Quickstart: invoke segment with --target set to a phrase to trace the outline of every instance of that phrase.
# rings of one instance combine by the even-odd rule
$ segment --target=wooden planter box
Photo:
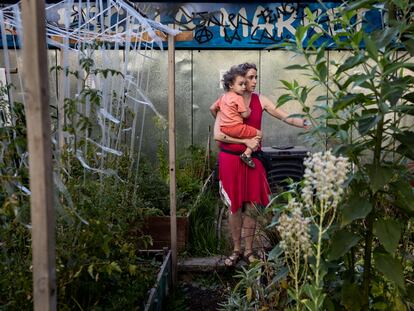
[[[145,251],[148,252],[153,252],[155,256],[163,252],[163,262],[158,273],[156,282],[154,286],[150,289],[148,299],[145,304],[144,311],[159,311],[163,310],[163,305],[165,305],[165,299],[169,294],[172,284],[172,261],[171,252],[168,249],[160,250]]]
[[[154,249],[161,249],[165,247],[171,248],[170,218],[170,216],[149,216],[145,218],[145,223],[143,227],[143,233],[152,237],[153,245],[149,248]],[[185,250],[186,246],[188,242],[189,222],[189,217],[185,216],[177,217],[177,250],[180,251]]]

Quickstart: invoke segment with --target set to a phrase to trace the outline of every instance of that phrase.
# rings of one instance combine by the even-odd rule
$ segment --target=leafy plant
[[[287,93],[279,98],[279,107],[291,100],[298,101],[302,105],[304,113],[312,122],[311,136],[319,138],[311,140],[317,145],[323,144],[326,137],[336,153],[346,155],[354,165],[354,173],[350,181],[345,204],[340,207],[341,221],[337,227],[338,232],[331,234],[331,249],[337,253],[330,260],[336,261],[346,257],[347,273],[352,281],[358,280],[357,262],[363,262],[363,274],[360,286],[362,294],[354,297],[360,300],[357,309],[369,309],[372,295],[372,282],[377,274],[392,282],[401,297],[407,297],[407,286],[403,267],[412,261],[404,255],[405,251],[400,244],[402,231],[407,230],[410,218],[414,215],[414,192],[409,182],[412,177],[404,166],[409,159],[414,160],[412,123],[406,121],[414,114],[413,77],[407,73],[414,70],[414,65],[410,59],[414,54],[413,26],[411,19],[413,4],[406,1],[357,1],[341,9],[331,22],[342,27],[343,31],[335,33],[332,37],[337,48],[347,50],[349,56],[340,64],[328,59],[325,52],[326,44],[316,47],[313,42],[329,33],[319,24],[317,15],[306,8],[306,14],[311,23],[296,30],[296,42],[283,44],[287,49],[305,57],[305,64],[286,67],[292,70],[301,70],[327,91],[326,95],[319,96],[315,105],[308,104],[308,95],[315,87],[300,86],[298,82],[281,81]],[[389,15],[385,29],[367,33],[356,24],[357,9],[376,10],[379,6]],[[349,248],[343,237],[344,230],[364,237],[363,242]],[[349,291],[356,292],[356,286],[346,286]],[[347,300],[342,299],[342,304],[347,306]],[[305,36],[309,39],[305,45]],[[343,294],[343,298],[352,296]]]
[[[90,104],[92,112],[100,106],[102,98],[101,91],[92,88],[87,84],[88,74],[101,75],[105,78],[120,74],[112,70],[95,68],[92,58],[85,57],[80,60],[84,73],[73,71],[64,72],[82,81],[79,95],[65,100],[65,110],[68,121],[64,130],[68,133],[69,143],[54,154],[54,191],[56,211],[56,259],[58,303],[61,310],[84,309],[104,310],[124,308],[126,309],[139,308],[146,299],[148,290],[154,284],[159,262],[143,257],[138,251],[139,247],[145,246],[151,243],[151,238],[142,234],[141,229],[145,211],[144,196],[134,196],[136,185],[129,179],[131,170],[130,157],[128,151],[117,157],[103,154],[101,146],[91,143],[88,137],[99,138],[97,114],[86,115],[81,113],[84,105]],[[26,132],[24,108],[21,103],[14,103],[11,113],[12,123],[0,129],[0,283],[0,309],[9,310],[31,310],[33,303],[32,291],[30,214]],[[150,168],[145,168],[145,164],[141,163],[144,169],[140,171],[142,184],[154,175]],[[82,149],[82,158],[77,154]],[[155,199],[161,194],[159,189]],[[102,164],[105,159],[106,169]]]
[[[288,299],[286,292],[287,285],[286,280],[288,273],[288,269],[283,263],[283,259],[281,256],[283,252],[280,248],[275,248],[265,259],[254,263],[247,269],[243,266],[233,277],[239,280],[228,297],[226,302],[221,304],[221,310],[279,310],[287,307]]]

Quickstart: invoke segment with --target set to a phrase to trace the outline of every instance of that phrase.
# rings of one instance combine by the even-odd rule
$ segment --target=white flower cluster
[[[279,224],[277,228],[281,236],[281,241],[279,245],[285,251],[286,255],[294,256],[296,251],[301,251],[305,259],[312,254],[312,249],[310,235],[310,226],[309,228],[310,219],[302,217],[302,204],[298,202],[293,198],[288,204],[288,209],[291,210],[291,216],[285,215],[287,214],[282,214],[279,219]]]
[[[343,190],[342,186],[350,168],[350,163],[347,158],[334,156],[329,150],[324,153],[320,152],[312,154],[311,156],[305,159],[304,164],[306,168],[304,176],[304,186],[302,190],[302,197],[307,209],[314,205],[314,200],[316,197],[320,204],[328,205],[332,208],[336,208]]]

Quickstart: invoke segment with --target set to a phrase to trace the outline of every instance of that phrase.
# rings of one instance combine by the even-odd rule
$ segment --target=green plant
[[[300,197],[290,198],[286,210],[290,215],[283,212],[279,219],[277,228],[281,236],[280,246],[285,252],[285,259],[294,285],[292,290],[288,288],[288,293],[296,302],[296,310],[300,310],[302,305],[311,311],[319,310],[323,307],[326,294],[324,290],[324,278],[327,272],[326,263],[327,254],[323,251],[325,238],[334,222],[337,214],[337,207],[340,202],[343,191],[342,187],[349,169],[349,162],[345,158],[333,156],[330,151],[323,153],[315,153],[305,160],[305,173]],[[311,281],[307,281],[307,273],[309,269],[312,273]],[[330,257],[337,256],[336,249],[330,251]],[[346,247],[352,247],[354,241],[346,241]],[[310,228],[313,228],[313,239],[311,243]],[[303,292],[307,297],[303,297]]]
[[[414,65],[409,59],[414,55],[412,34],[414,29],[411,20],[413,4],[406,1],[358,1],[342,8],[331,22],[336,25],[340,25],[343,31],[335,33],[332,37],[337,47],[348,51],[349,55],[341,64],[328,59],[325,52],[326,44],[316,47],[314,42],[328,32],[319,23],[316,14],[307,9],[306,14],[311,24],[298,27],[295,36],[296,42],[283,44],[288,49],[304,57],[306,64],[287,67],[293,70],[302,70],[317,84],[323,87],[327,93],[317,99],[318,103],[312,106],[308,102],[308,95],[315,87],[300,86],[298,82],[281,81],[288,93],[279,98],[279,106],[296,99],[303,107],[304,114],[314,123],[309,135],[319,138],[316,144],[324,144],[324,137],[335,146],[334,151],[347,156],[354,165],[354,172],[349,184],[345,204],[340,206],[341,221],[336,226],[338,232],[331,235],[331,249],[336,249],[338,255],[332,261],[343,259],[347,267],[346,273],[353,282],[360,280],[357,269],[359,262],[363,262],[363,273],[360,287],[363,294],[353,297],[360,300],[357,307],[366,310],[370,307],[372,280],[378,273],[393,283],[400,296],[408,301],[406,277],[403,269],[410,261],[400,243],[402,231],[407,229],[410,217],[414,216],[414,193],[409,183],[411,177],[405,166],[407,159],[414,159],[412,123],[405,121],[414,114],[414,99],[412,91],[414,80],[407,71],[414,71]],[[355,24],[358,8],[371,10],[381,7],[389,15],[385,29],[367,33]],[[356,241],[350,249],[344,241],[354,241],[354,234],[363,236],[363,243]],[[351,292],[356,290],[355,285],[348,287]],[[342,298],[342,304],[346,306],[347,300]]]
[[[288,273],[288,269],[283,263],[283,259],[281,256],[283,252],[280,248],[276,248],[263,260],[257,261],[251,265],[248,269],[244,267],[237,271],[233,278],[240,279],[228,296],[226,301],[221,304],[221,310],[278,310],[286,308],[288,300],[286,293],[286,278]]]
[[[191,209],[189,216],[190,229],[189,238],[189,245],[188,252],[193,255],[202,256],[200,255],[222,254],[228,245],[224,239],[221,239],[217,233],[218,228],[217,227],[218,211],[222,203],[221,202],[216,189],[209,187],[202,193],[200,198]]]
[[[84,105],[91,104],[91,111],[96,110],[101,103],[101,91],[91,88],[86,82],[89,74],[100,75],[106,78],[120,73],[105,69],[95,69],[92,57],[81,58],[81,65],[85,75],[75,71],[64,72],[80,80],[82,89],[77,97],[65,99],[65,111],[69,121],[64,130],[70,134],[69,144],[58,150],[54,144],[54,189],[56,212],[56,260],[58,303],[59,309],[66,310],[78,309],[111,310],[140,308],[147,297],[147,292],[154,284],[159,262],[141,256],[138,249],[151,243],[151,238],[142,234],[141,229],[144,219],[145,203],[149,201],[145,196],[134,196],[135,184],[129,177],[131,171],[130,156],[127,150],[120,156],[103,155],[101,147],[96,144],[89,144],[88,136],[98,138],[96,113],[88,117],[81,113]],[[0,129],[0,284],[0,310],[31,310],[33,303],[32,291],[30,215],[26,134],[24,107],[19,103],[14,103],[11,113],[12,124]],[[140,171],[142,186],[154,176],[153,188],[158,180],[151,168],[141,163],[144,169]],[[160,205],[155,200],[162,194],[159,188],[153,200],[154,205]],[[80,157],[78,150],[83,150]]]

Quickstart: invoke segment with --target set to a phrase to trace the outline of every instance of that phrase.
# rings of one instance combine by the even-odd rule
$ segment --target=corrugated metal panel
[[[309,78],[300,75],[298,70],[286,70],[285,67],[296,64],[304,64],[305,61],[303,57],[296,56],[291,52],[277,50],[261,51],[261,64],[259,74],[261,77],[261,86],[262,94],[268,97],[272,102],[276,104],[279,97],[287,91],[280,89],[283,85],[279,80],[286,80],[290,82],[297,80],[300,85],[306,85],[310,86],[311,82]],[[288,125],[281,121],[274,118],[266,113],[263,119],[263,127],[264,135],[263,146],[284,145],[302,145],[307,146],[302,136],[298,135],[305,131],[299,128]],[[289,114],[302,113],[302,106],[297,102],[292,101],[285,104],[282,108]],[[315,89],[309,96],[308,103],[314,103],[317,96],[325,94],[324,89]]]

